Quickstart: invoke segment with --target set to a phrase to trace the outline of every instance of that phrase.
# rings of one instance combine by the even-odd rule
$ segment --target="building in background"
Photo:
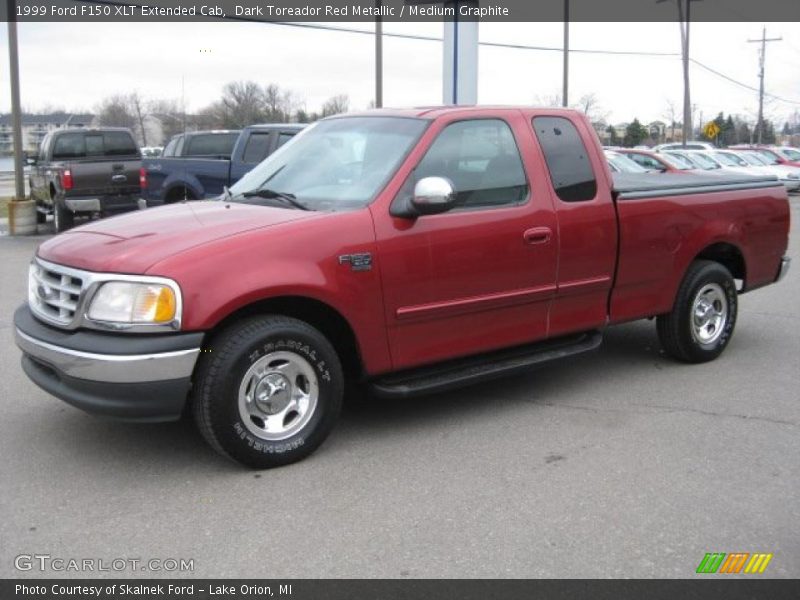
[[[38,151],[40,143],[46,134],[57,129],[72,127],[89,127],[94,123],[95,115],[91,114],[75,114],[59,112],[47,114],[22,114],[22,135],[23,151],[33,153]],[[1,114],[0,119],[0,155],[9,155],[13,154],[12,114]]]

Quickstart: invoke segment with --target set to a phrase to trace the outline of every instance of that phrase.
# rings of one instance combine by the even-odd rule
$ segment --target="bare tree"
[[[227,83],[223,88],[222,99],[210,107],[210,111],[223,127],[240,128],[254,123],[263,122],[266,117],[264,107],[264,90],[256,83],[252,81],[241,81]]]
[[[609,112],[603,109],[594,93],[589,93],[580,97],[575,107],[586,115],[592,123],[601,123],[605,122],[609,115]]]
[[[555,93],[553,94],[536,95],[534,99],[534,103],[539,106],[548,107],[562,107],[562,97],[560,93]]]
[[[340,94],[330,98],[322,105],[321,116],[324,117],[349,112],[349,96],[345,94]]]
[[[132,113],[135,115],[139,128],[142,145],[147,147],[147,135],[145,125],[145,120],[149,115],[147,111],[146,103],[144,101],[137,91],[135,91],[128,96],[128,99]]]
[[[161,99],[149,102],[149,114],[153,117],[157,118],[161,124],[161,128],[164,140],[167,140],[179,133],[183,132],[184,128],[185,117],[178,101],[173,99]]]
[[[266,119],[271,122],[287,122],[291,120],[292,116],[298,108],[302,105],[302,101],[292,92],[288,90],[282,90],[276,83],[269,83],[264,88],[264,109]]]
[[[97,117],[97,123],[102,126],[126,127],[132,130],[136,128],[137,119],[132,109],[129,96],[118,94],[106,98],[100,102],[96,109]]]
[[[677,125],[678,110],[673,100],[667,99],[664,111],[661,116],[662,116],[670,127],[671,135],[671,141],[675,142],[675,129]]]

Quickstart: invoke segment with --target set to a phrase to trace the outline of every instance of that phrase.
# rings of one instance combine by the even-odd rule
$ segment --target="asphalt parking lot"
[[[792,198],[794,269],[783,283],[743,296],[735,336],[722,358],[708,365],[686,366],[661,357],[653,323],[640,322],[609,330],[601,351],[523,376],[414,401],[377,401],[348,408],[330,440],[310,459],[285,468],[255,474],[219,457],[204,444],[190,422],[158,425],[123,424],[88,416],[43,393],[24,377],[13,341],[12,311],[25,297],[27,264],[41,238],[0,238],[0,385],[3,407],[0,423],[0,577],[83,575],[71,572],[16,571],[13,558],[23,553],[68,558],[194,558],[194,571],[183,575],[205,578],[228,577],[691,577],[706,552],[773,552],[766,576],[800,577],[800,308],[800,198]],[[106,575],[157,577],[166,573],[121,572]]]

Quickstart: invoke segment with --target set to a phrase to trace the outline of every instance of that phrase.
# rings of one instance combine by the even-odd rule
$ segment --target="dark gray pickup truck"
[[[80,129],[58,130],[50,133],[43,140],[37,156],[29,156],[31,197],[36,201],[38,222],[44,222],[47,214],[53,214],[56,233],[73,227],[75,214],[107,216],[139,208],[142,175],[141,155],[130,131],[123,128]]]

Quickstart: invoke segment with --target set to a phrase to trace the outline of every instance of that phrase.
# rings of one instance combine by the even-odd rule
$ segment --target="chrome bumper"
[[[69,210],[76,212],[100,212],[102,207],[99,198],[73,199],[66,198],[63,202]]]
[[[201,348],[150,354],[123,355],[97,354],[65,348],[33,338],[16,328],[15,339],[17,346],[28,356],[50,365],[69,377],[96,382],[113,383],[145,383],[187,378],[191,376]]]
[[[791,258],[787,257],[782,257],[778,273],[775,282],[779,281],[785,277],[789,270],[791,262]]]

